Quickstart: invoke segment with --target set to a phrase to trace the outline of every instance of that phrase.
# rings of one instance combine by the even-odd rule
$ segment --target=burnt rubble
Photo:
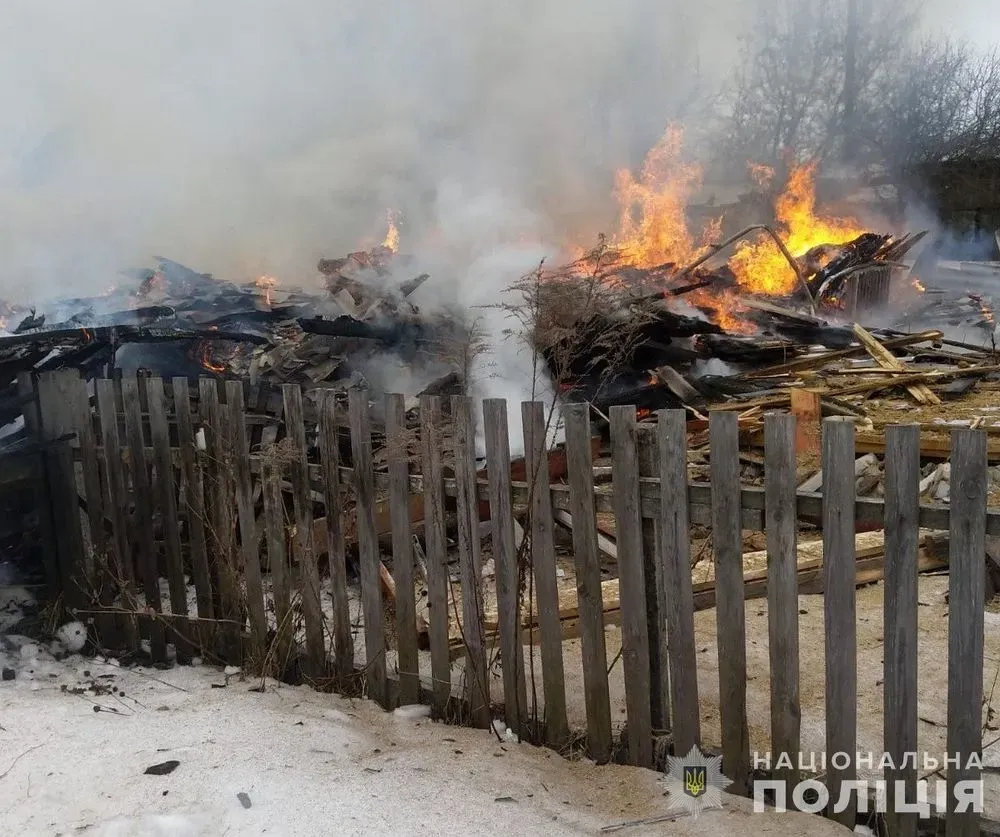
[[[640,269],[606,246],[561,269],[531,274],[513,286],[526,302],[518,316],[563,399],[589,401],[600,415],[613,405],[631,403],[643,411],[680,406],[696,417],[715,403],[766,398],[777,386],[766,370],[858,346],[854,321],[878,322],[866,332],[883,343],[915,329],[962,323],[992,334],[992,314],[982,294],[913,288],[921,283],[900,262],[924,233],[898,238],[868,232],[846,245],[816,247],[790,263],[802,281],[785,297],[748,294],[727,266],[711,267],[707,256],[685,269],[669,264]],[[0,336],[0,400],[16,395],[18,374],[70,367],[90,378],[117,373],[196,377],[207,374],[273,387],[296,382],[308,389],[345,389],[363,382],[376,392],[395,384],[366,379],[372,361],[388,357],[401,367],[421,370],[422,389],[409,395],[466,392],[466,369],[476,338],[463,313],[421,311],[419,289],[434,278],[422,273],[400,281],[411,267],[407,259],[386,246],[318,262],[324,288],[311,291],[283,286],[269,276],[241,286],[160,257],[154,269],[127,271],[128,280],[100,297],[64,300],[43,312],[0,303],[10,333]],[[959,394],[970,387],[969,377],[954,376],[934,383],[942,392]],[[930,349],[915,355],[914,363],[941,363],[941,352]],[[913,298],[906,305],[888,304],[902,287]],[[987,269],[974,274],[982,286],[996,279]],[[0,427],[16,416],[0,414]]]

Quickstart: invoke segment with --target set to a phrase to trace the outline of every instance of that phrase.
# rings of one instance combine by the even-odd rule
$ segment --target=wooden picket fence
[[[250,439],[244,383],[201,379],[196,393],[186,379],[96,380],[92,405],[85,383],[72,373],[58,372],[37,379],[42,438],[77,433],[75,487],[85,506],[62,520],[79,524],[79,533],[61,535],[59,587],[67,608],[91,617],[105,647],[132,648],[145,639],[154,660],[164,660],[170,643],[181,663],[201,654],[252,662],[289,654],[293,599],[300,602],[304,641],[303,671],[314,683],[358,687],[384,706],[427,701],[439,715],[486,727],[497,713],[516,734],[561,748],[569,739],[553,513],[571,515],[589,755],[603,763],[623,752],[631,765],[653,766],[655,734],[669,729],[675,754],[701,743],[689,526],[712,526],[723,767],[735,793],[747,792],[752,767],[748,729],[743,530],[766,531],[772,758],[787,752],[795,765],[800,749],[797,520],[822,521],[826,683],[826,752],[857,752],[856,531],[872,524],[885,529],[885,749],[896,765],[917,748],[918,533],[921,528],[950,531],[948,753],[963,754],[963,769],[949,769],[948,783],[980,777],[964,768],[966,755],[982,751],[985,537],[1000,535],[1000,514],[987,513],[986,433],[956,428],[952,434],[951,507],[919,504],[919,429],[908,425],[886,429],[885,501],[855,498],[854,425],[831,418],[822,425],[823,494],[796,493],[796,422],[789,414],[765,416],[765,487],[741,486],[737,415],[722,410],[709,415],[710,483],[689,483],[685,411],[661,410],[654,425],[639,424],[633,406],[611,410],[612,486],[595,486],[589,408],[575,404],[564,407],[566,482],[550,481],[545,447],[547,412],[541,403],[523,404],[524,470],[512,477],[507,405],[502,399],[482,402],[486,470],[477,471],[475,402],[468,398],[421,398],[418,429],[408,427],[403,395],[388,395],[384,406],[386,466],[376,467],[367,392],[352,389],[346,414],[351,438],[341,437],[345,409],[331,394],[307,417],[299,387],[284,386],[282,438],[262,449]],[[614,513],[627,722],[623,740],[616,742],[610,702],[596,512]],[[491,706],[488,681],[494,637],[485,630],[478,526],[486,503],[491,519],[503,701]],[[464,678],[454,683],[449,631],[446,518],[456,515]],[[415,597],[414,497],[421,498],[429,620],[429,672],[420,668]],[[377,521],[388,506],[395,585],[394,656],[388,654]],[[540,647],[544,710],[540,727],[529,718],[523,648],[527,628]],[[355,649],[344,535],[347,525],[356,526],[363,642]],[[854,763],[842,770],[833,765],[825,778],[832,801],[857,774]],[[519,561],[514,509],[529,509],[527,560]],[[978,814],[949,815],[948,834],[978,834]],[[916,835],[916,814],[889,818],[891,835]],[[537,627],[524,620],[526,572],[537,604]],[[322,502],[327,511],[324,542],[314,542],[313,510]],[[908,766],[885,775],[916,787],[916,768]],[[193,609],[187,604],[188,576],[197,592]],[[852,810],[835,816],[853,827]]]

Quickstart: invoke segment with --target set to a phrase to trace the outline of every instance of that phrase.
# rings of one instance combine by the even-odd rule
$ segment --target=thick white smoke
[[[484,5],[456,0],[279,3],[275,0],[149,3],[104,0],[96,4],[8,0],[0,33],[0,207],[1,297],[31,300],[43,292],[100,291],[118,269],[162,254],[216,275],[237,278],[268,272],[294,282],[311,273],[318,257],[354,250],[365,236],[377,235],[387,206],[402,211],[413,235],[438,223],[429,211],[445,181],[459,182],[467,195],[502,189],[510,205],[497,211],[532,210],[565,231],[607,213],[612,171],[639,159],[689,95],[700,71],[727,67],[734,27],[721,35],[704,2],[696,13],[683,1],[627,0],[601,5],[555,0]]]

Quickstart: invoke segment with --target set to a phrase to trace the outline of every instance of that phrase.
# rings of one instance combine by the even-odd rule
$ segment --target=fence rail
[[[186,379],[97,380],[91,405],[86,384],[70,372],[44,374],[37,381],[43,438],[76,433],[77,467],[73,481],[82,512],[65,514],[60,544],[63,601],[69,609],[91,616],[105,646],[134,649],[146,641],[153,659],[163,660],[171,643],[180,663],[205,653],[287,669],[291,659],[309,679],[343,688],[359,685],[383,706],[424,700],[481,728],[491,723],[490,668],[498,655],[502,672],[501,716],[517,734],[561,747],[570,738],[554,539],[556,520],[571,521],[588,753],[601,763],[624,751],[629,764],[654,765],[654,735],[669,730],[677,754],[702,743],[689,549],[692,523],[712,526],[723,770],[737,792],[746,791],[752,769],[748,731],[745,596],[742,529],[766,531],[772,754],[797,763],[800,748],[798,519],[822,524],[826,684],[826,751],[854,753],[857,747],[856,531],[874,525],[885,529],[885,749],[898,765],[917,744],[917,561],[920,529],[949,530],[948,752],[966,757],[982,751],[985,537],[1000,535],[1000,514],[987,512],[986,434],[979,430],[953,429],[951,506],[919,504],[919,436],[914,426],[886,429],[886,501],[855,497],[853,424],[826,419],[822,443],[823,494],[795,492],[795,417],[766,415],[764,486],[740,486],[738,419],[733,412],[713,412],[709,422],[711,484],[688,481],[685,412],[660,411],[655,425],[638,424],[634,407],[614,407],[609,415],[613,486],[594,486],[592,431],[586,404],[566,406],[564,468],[544,450],[546,413],[537,402],[521,405],[526,460],[512,468],[506,402],[485,400],[479,425],[471,399],[422,397],[416,425],[399,395],[387,396],[376,451],[367,392],[352,389],[346,409],[332,393],[306,402],[298,385],[283,387],[280,429],[262,433],[268,419],[248,410],[244,384],[203,379],[195,390]],[[597,511],[614,514],[627,716],[625,741],[615,741],[610,701]],[[479,524],[489,519],[496,576],[496,630],[487,630]],[[537,727],[528,709],[523,642],[539,640],[544,707]],[[421,650],[414,582],[422,576],[427,590],[427,651]],[[857,776],[854,762],[825,776],[832,801]],[[948,834],[978,834],[977,813],[949,813]],[[448,630],[460,624],[464,677],[456,683]],[[392,608],[384,602],[383,535],[391,535]],[[916,835],[916,814],[891,816],[890,834]],[[357,545],[359,580],[348,579],[347,533]],[[476,466],[476,425],[485,439],[486,472]],[[908,769],[885,774],[916,788],[916,772]],[[448,531],[455,533],[456,582],[449,567]],[[353,609],[359,609],[364,641],[355,645]],[[948,784],[979,774],[950,769]],[[853,828],[854,811],[831,814]],[[530,601],[538,616],[523,617]]]

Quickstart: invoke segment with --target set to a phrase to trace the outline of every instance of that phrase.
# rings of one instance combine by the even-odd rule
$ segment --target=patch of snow
[[[87,638],[87,631],[85,625],[78,621],[73,621],[65,624],[57,630],[56,636],[60,643],[71,653],[79,652],[85,646]]]
[[[54,661],[39,647],[34,678],[0,683],[0,772],[4,772],[2,812],[5,834],[194,837],[319,834],[362,835],[390,834],[453,837],[543,833],[555,837],[597,833],[603,826],[667,813],[667,803],[657,785],[658,773],[634,768],[571,763],[542,748],[500,746],[491,732],[434,723],[401,723],[371,703],[265,681],[262,688],[225,680],[223,670],[206,665],[155,670],[75,655]],[[708,833],[722,837],[745,835],[752,802],[725,795],[725,810],[702,812],[696,824],[674,822],[655,831],[684,837]],[[832,836],[843,830],[819,817],[784,813],[754,816],[770,834]],[[171,760],[179,764],[167,775],[149,775],[145,769]],[[32,643],[21,637],[17,650]]]
[[[427,719],[431,716],[431,707],[426,705],[418,704],[403,705],[394,710],[393,715],[400,719],[412,721]]]

